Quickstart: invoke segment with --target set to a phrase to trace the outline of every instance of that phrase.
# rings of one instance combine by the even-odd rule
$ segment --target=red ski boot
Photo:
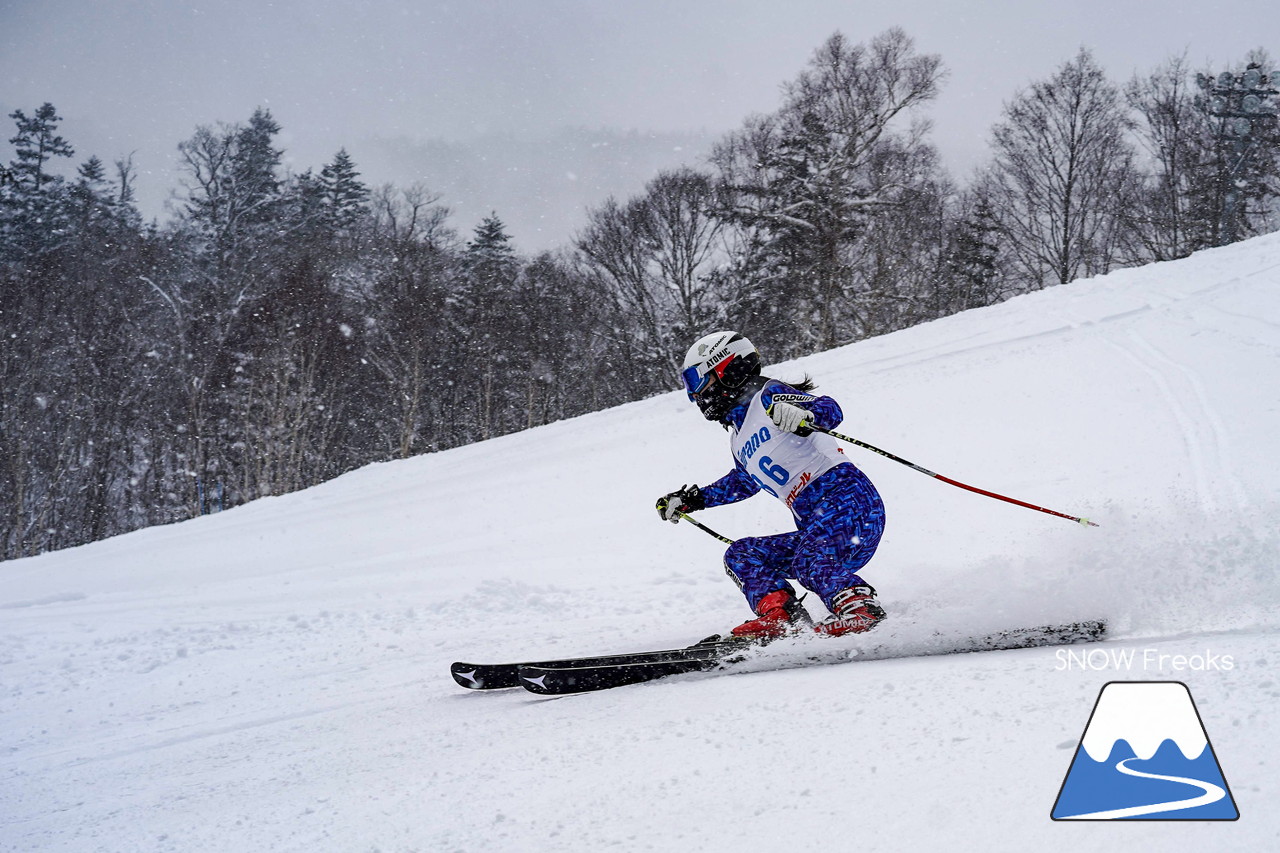
[[[886,614],[875,598],[875,590],[868,585],[859,585],[837,592],[833,598],[832,606],[833,616],[815,626],[814,630],[819,634],[836,637],[869,631],[885,618]]]
[[[758,617],[735,628],[731,631],[732,636],[744,639],[756,639],[761,640],[774,639],[796,632],[804,627],[812,625],[812,619],[790,588],[770,592],[761,599],[756,609]]]

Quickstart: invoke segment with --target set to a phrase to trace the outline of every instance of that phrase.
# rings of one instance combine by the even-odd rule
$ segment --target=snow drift
[[[731,466],[724,435],[676,393],[451,451],[363,469],[304,492],[55,554],[0,565],[0,715],[6,742],[0,786],[0,847],[16,850],[743,850],[827,842],[880,849],[1053,849],[1170,844],[1264,850],[1280,835],[1273,802],[1280,764],[1275,663],[1279,634],[1280,234],[1193,256],[1078,282],[766,370],[781,379],[809,373],[846,408],[842,430],[950,477],[1098,521],[1094,530],[954,489],[867,452],[847,450],[884,493],[889,523],[879,554],[865,573],[891,615],[876,637],[915,643],[937,631],[980,631],[1080,618],[1107,618],[1117,631],[1102,657],[1069,658],[1045,649],[677,679],[599,694],[544,701],[519,691],[480,695],[457,689],[447,672],[450,661],[596,653],[688,643],[749,616],[720,565],[721,545],[690,526],[661,524],[653,500],[685,482],[708,483]],[[1179,679],[1191,688],[1241,813],[1239,822],[1129,826],[1118,843],[1109,825],[1055,824],[1048,815],[1101,685],[1118,679]],[[761,497],[700,516],[729,537],[784,530],[790,518],[777,502]]]

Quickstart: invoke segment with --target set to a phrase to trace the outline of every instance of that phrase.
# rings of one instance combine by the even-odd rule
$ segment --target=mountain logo
[[[1188,687],[1181,682],[1108,682],[1101,690],[1051,813],[1053,820],[1236,820],[1240,816]]]

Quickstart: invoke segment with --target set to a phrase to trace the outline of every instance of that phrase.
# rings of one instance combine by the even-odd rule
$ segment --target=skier
[[[886,514],[879,494],[866,475],[846,459],[832,437],[811,431],[809,425],[831,430],[843,420],[842,410],[833,398],[812,394],[814,386],[808,378],[795,386],[762,376],[759,353],[745,336],[728,330],[705,335],[692,346],[683,362],[682,381],[689,396],[708,420],[722,424],[729,432],[735,467],[730,473],[705,488],[685,486],[658,499],[657,508],[662,519],[676,523],[680,514],[740,501],[764,489],[791,509],[798,528],[795,532],[736,540],[725,552],[726,571],[735,579],[757,617],[732,630],[734,637],[768,639],[809,630],[833,637],[870,630],[886,616],[871,587],[857,574],[872,557],[882,536]],[[833,616],[815,625],[787,579],[791,578],[818,595]]]

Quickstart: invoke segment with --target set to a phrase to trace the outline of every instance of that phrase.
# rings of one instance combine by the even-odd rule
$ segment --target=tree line
[[[458,446],[669,390],[687,343],[713,327],[741,328],[773,362],[829,348],[1116,267],[1181,257],[1199,249],[1275,229],[1280,188],[1280,130],[1265,109],[1243,135],[1207,78],[1178,58],[1122,86],[1111,82],[1086,50],[1011,98],[991,135],[990,161],[961,187],[941,166],[925,113],[946,73],[938,56],[918,54],[906,33],[892,29],[862,44],[833,34],[784,90],[778,111],[751,117],[717,144],[708,162],[657,174],[637,196],[600,203],[568,246],[528,258],[518,253],[496,212],[465,239],[451,226],[449,209],[426,187],[367,186],[345,149],[316,171],[285,173],[275,118],[263,108],[241,123],[202,126],[178,146],[182,176],[170,222],[145,222],[133,201],[136,164],[89,157],[68,178],[56,167],[76,155],[52,104],[13,113],[15,158],[0,170],[0,560],[35,554],[304,488],[365,464]],[[1259,50],[1241,65],[1267,70],[1268,58]]]

